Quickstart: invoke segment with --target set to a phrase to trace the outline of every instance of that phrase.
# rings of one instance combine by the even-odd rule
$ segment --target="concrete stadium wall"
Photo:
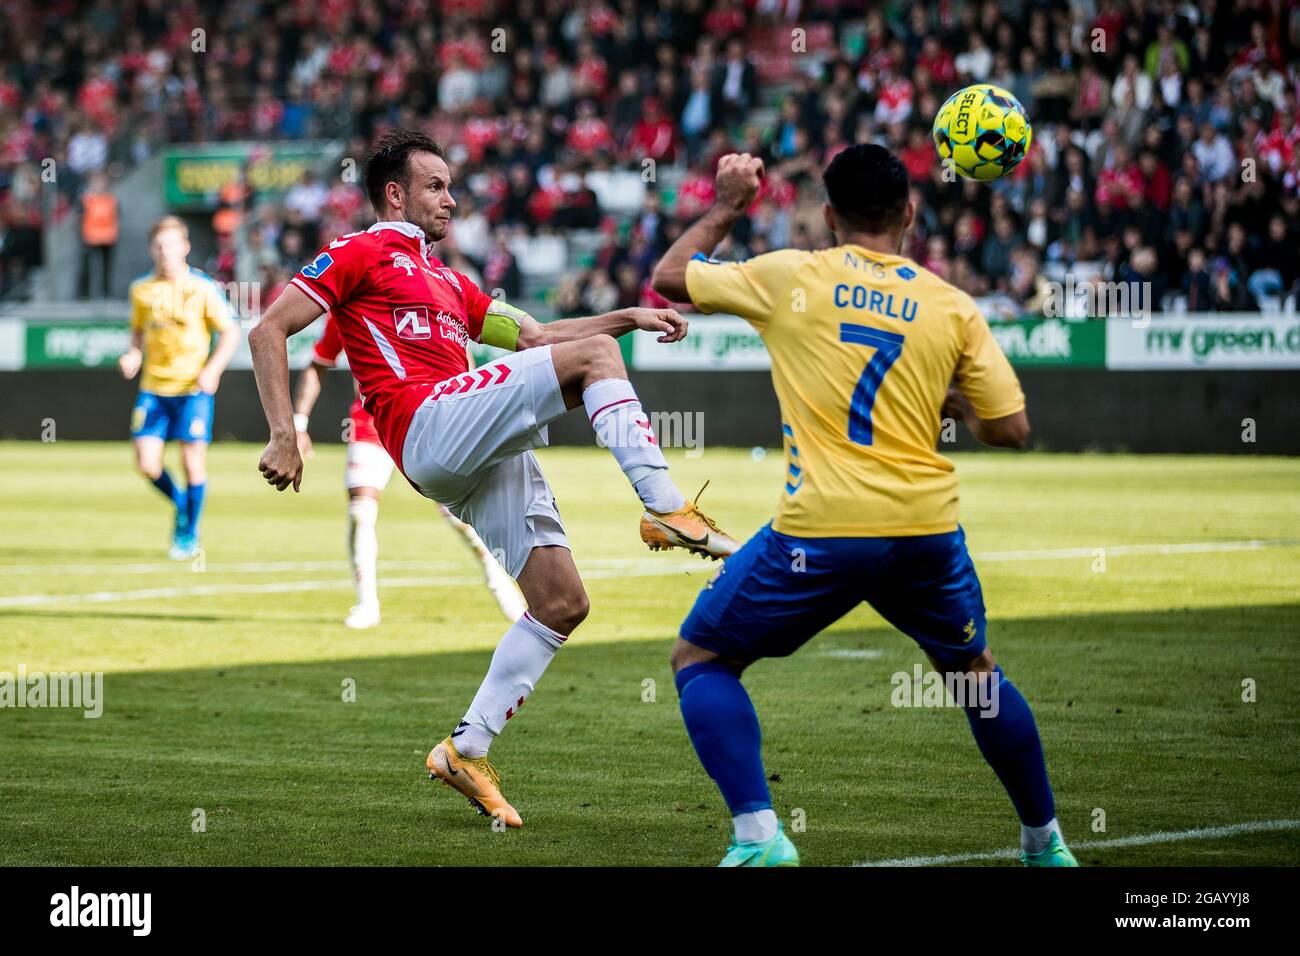
[[[1155,453],[1300,454],[1300,373],[1293,371],[1229,371],[1111,372],[1100,370],[1019,369],[1028,400],[1035,448],[1054,451],[1098,450]],[[53,421],[57,440],[126,440],[136,387],[110,370],[30,370],[0,373],[0,439],[40,439],[48,419]],[[682,412],[678,434],[703,441],[704,446],[777,447],[781,444],[778,407],[767,372],[692,373],[674,372],[634,372],[634,380],[647,408],[662,413]],[[251,371],[228,371],[217,400],[215,431],[218,439],[265,441],[266,429]],[[329,378],[311,423],[314,441],[338,441],[352,393],[340,372]],[[581,415],[574,414],[551,426],[551,444],[592,444],[591,432]],[[1255,442],[1243,442],[1244,419],[1254,420]],[[956,449],[977,448],[961,427]]]

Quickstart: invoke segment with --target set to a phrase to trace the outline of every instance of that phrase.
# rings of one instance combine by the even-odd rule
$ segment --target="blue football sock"
[[[206,483],[190,485],[187,490],[187,527],[189,536],[197,537],[199,521],[204,503]]]
[[[1013,803],[1022,824],[1031,827],[1047,825],[1055,816],[1054,799],[1049,782],[1039,734],[1030,708],[1024,697],[1003,673],[1000,667],[996,667],[996,716],[982,716],[993,711],[993,707],[968,706],[964,708],[974,736],[981,752],[1004,786]]]
[[[718,786],[733,816],[769,808],[772,804],[761,756],[761,730],[754,707],[737,674],[730,668],[718,662],[704,662],[685,667],[674,676],[680,699],[680,708],[690,738],[705,769]]]
[[[152,484],[174,504],[179,508],[183,500],[181,493],[167,470],[163,468],[157,478],[152,479]]]

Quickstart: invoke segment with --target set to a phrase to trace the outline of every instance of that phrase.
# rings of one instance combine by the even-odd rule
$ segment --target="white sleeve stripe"
[[[313,290],[297,276],[295,276],[289,281],[294,285],[304,292],[325,310],[330,311],[331,307],[324,301],[320,295]]]

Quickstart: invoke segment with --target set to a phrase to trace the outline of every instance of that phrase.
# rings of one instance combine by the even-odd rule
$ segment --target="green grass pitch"
[[[542,452],[592,599],[593,610],[492,752],[526,828],[497,833],[457,795],[426,780],[423,757],[464,712],[504,626],[467,555],[427,502],[395,479],[380,513],[382,628],[354,634],[340,624],[352,598],[345,554],[341,448],[323,448],[310,460],[302,494],[275,494],[256,475],[257,446],[224,443],[213,447],[202,565],[166,561],[170,517],[160,497],[132,471],[127,444],[0,443],[0,671],[105,671],[103,717],[56,709],[0,709],[0,864],[714,865],[728,842],[728,817],[683,732],[666,657],[677,627],[712,570],[704,561],[646,552],[637,537],[638,504],[607,453],[593,449]],[[956,456],[963,492],[963,522],[984,585],[992,650],[1035,708],[1065,831],[1084,865],[1300,864],[1300,460],[987,454]],[[1010,865],[986,854],[1014,845],[1019,831],[1008,800],[979,755],[959,711],[891,707],[891,676],[925,660],[913,644],[864,607],[789,658],[758,663],[746,679],[761,717],[775,806],[809,866],[974,854],[973,864]],[[712,449],[669,459],[684,491],[712,479],[704,502],[727,530],[746,536],[767,520],[781,486],[781,455]],[[344,682],[355,681],[356,702],[343,701]]]

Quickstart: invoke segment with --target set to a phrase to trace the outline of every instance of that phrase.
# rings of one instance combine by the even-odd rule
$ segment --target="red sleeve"
[[[336,239],[321,249],[313,260],[302,268],[291,282],[328,311],[352,298],[362,284],[370,258],[367,233],[358,233]]]
[[[328,312],[325,317],[325,326],[321,336],[313,348],[312,358],[315,362],[332,367],[336,365],[338,357],[343,350],[343,345],[337,323]]]
[[[469,338],[476,342],[480,340],[485,315],[493,300],[491,296],[484,292],[473,282],[463,274],[456,273],[465,292],[467,327]]]

